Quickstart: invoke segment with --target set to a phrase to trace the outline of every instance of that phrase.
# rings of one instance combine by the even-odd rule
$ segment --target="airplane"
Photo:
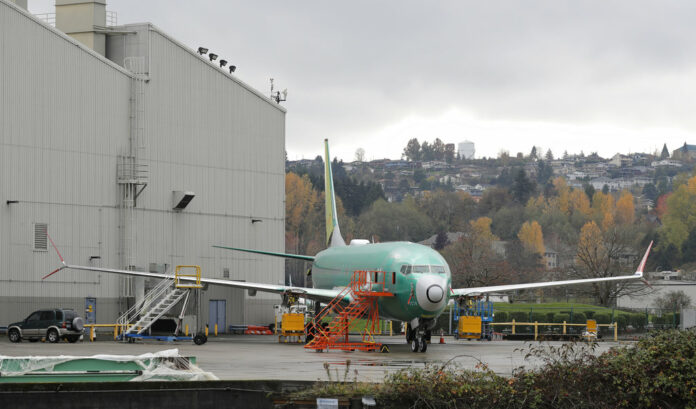
[[[311,272],[313,287],[304,287],[233,281],[223,279],[201,278],[202,283],[246,289],[252,293],[259,291],[281,294],[284,298],[290,296],[312,300],[318,303],[328,303],[335,298],[348,286],[355,271],[378,271],[386,273],[385,290],[394,295],[378,298],[378,310],[380,318],[406,322],[406,339],[413,352],[426,352],[427,340],[438,316],[443,312],[450,299],[496,292],[612,281],[642,279],[645,265],[652,245],[651,241],[636,272],[630,275],[596,278],[500,285],[455,289],[451,287],[451,271],[445,259],[435,250],[430,247],[410,242],[396,242],[372,243],[368,240],[356,239],[346,244],[341,234],[338,219],[328,142],[325,138],[325,211],[327,248],[313,256],[214,245],[218,248],[270,256],[311,261]],[[48,274],[44,279],[63,269],[94,271],[139,277],[166,278],[163,274],[67,264],[59,254],[63,266]],[[350,295],[345,295],[342,302],[349,304],[353,301]]]

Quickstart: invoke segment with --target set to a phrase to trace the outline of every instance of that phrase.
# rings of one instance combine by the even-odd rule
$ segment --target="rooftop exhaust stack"
[[[105,55],[105,44],[106,36],[104,32],[106,25],[106,0],[56,0],[56,28],[70,36],[101,55]]]

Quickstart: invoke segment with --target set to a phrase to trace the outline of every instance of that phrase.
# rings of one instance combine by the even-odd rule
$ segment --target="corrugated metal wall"
[[[99,322],[114,320],[117,311],[118,279],[104,274],[63,271],[43,283],[39,278],[59,263],[53,252],[33,252],[33,222],[47,222],[54,240],[69,261],[75,264],[89,264],[91,257],[102,266],[119,267],[119,191],[116,182],[117,155],[127,152],[130,124],[131,80],[126,71],[88,51],[25,14],[0,0],[0,245],[0,325],[21,318],[33,309],[58,303],[81,310],[85,297],[97,297]],[[139,25],[138,34],[112,38],[107,45],[107,55],[145,56],[150,76],[145,88],[144,163],[148,165],[149,183],[139,198],[136,210],[137,266],[147,269],[150,264],[201,264],[205,276],[221,278],[224,267],[230,269],[230,279],[274,283],[283,282],[283,260],[215,250],[210,245],[219,244],[283,251],[284,226],[284,111],[149,25]],[[278,302],[277,296],[259,295],[252,300],[262,308],[245,308],[247,322],[264,322],[272,318],[271,304]],[[172,212],[172,193],[176,189],[196,192],[196,196],[183,212]],[[237,323],[244,318],[233,300],[228,301],[228,323]],[[202,319],[207,317],[208,297],[204,295]],[[224,290],[230,298],[239,297],[239,291]],[[251,217],[264,220],[251,224]]]

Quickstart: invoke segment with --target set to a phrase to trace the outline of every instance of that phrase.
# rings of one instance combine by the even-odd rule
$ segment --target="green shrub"
[[[616,323],[618,327],[621,331],[625,330],[628,324],[628,318],[627,314],[616,314],[615,319]]]
[[[607,324],[611,323],[611,315],[608,313],[596,313],[593,318],[597,321],[598,324]]]
[[[643,330],[645,327],[647,323],[647,318],[646,314],[640,313],[634,313],[629,316],[629,325],[630,325],[636,330]]]
[[[546,313],[539,312],[536,312],[532,313],[532,318],[531,322],[538,322],[542,323],[545,322],[546,318]]]
[[[554,322],[559,323],[563,323],[564,321],[569,322],[570,318],[569,314],[565,313],[559,313],[554,315]]]
[[[546,322],[547,322],[551,323],[556,321],[554,321],[555,313],[553,312],[549,312],[547,313],[546,314]]]
[[[512,321],[513,318],[516,322],[527,322],[529,317],[528,313],[526,312],[519,311],[515,311],[510,313],[510,317]]]
[[[586,310],[582,312],[586,315],[587,319],[593,319],[594,314],[595,316],[596,311],[592,310]]]
[[[500,312],[496,312],[494,316],[494,322],[508,322],[508,316],[507,312],[502,311]]]
[[[573,314],[572,321],[574,323],[586,323],[587,319],[585,314],[581,312],[576,312]]]

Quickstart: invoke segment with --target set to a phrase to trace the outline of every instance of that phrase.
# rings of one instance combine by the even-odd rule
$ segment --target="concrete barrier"
[[[234,407],[256,409],[274,408],[272,395],[284,394],[310,387],[314,381],[292,381],[252,380],[247,381],[137,382],[79,383],[62,383],[0,384],[0,408],[27,409],[63,409],[86,408],[115,409],[141,409],[161,408],[184,409],[196,408],[201,409]]]

